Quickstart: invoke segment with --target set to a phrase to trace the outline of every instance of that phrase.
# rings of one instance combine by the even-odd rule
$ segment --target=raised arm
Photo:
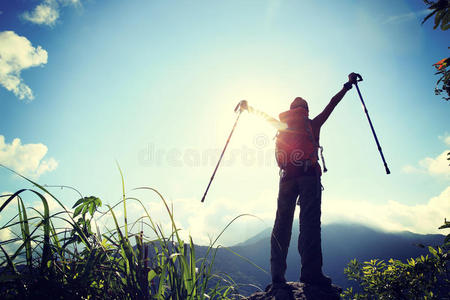
[[[330,115],[336,106],[342,99],[346,93],[346,92],[352,88],[352,84],[356,83],[357,78],[357,74],[353,73],[352,73],[348,75],[349,80],[345,83],[343,87],[336,95],[332,97],[329,103],[320,114],[315,117],[312,121],[313,122],[315,126],[320,127],[323,125]]]
[[[264,112],[261,111],[256,109],[251,106],[248,106],[247,108],[249,112],[259,116],[266,120],[268,122],[278,130],[282,130],[287,128],[287,125],[272,117]]]

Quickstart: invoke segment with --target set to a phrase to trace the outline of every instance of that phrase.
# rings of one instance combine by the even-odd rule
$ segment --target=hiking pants
[[[302,267],[301,274],[301,278],[312,278],[322,273],[321,226],[320,218],[321,216],[321,188],[320,175],[315,176],[302,176],[285,180],[280,178],[276,217],[271,238],[271,267],[272,283],[279,283],[285,282],[286,260],[291,236],[293,219],[296,203],[300,205],[300,232],[298,240],[298,250],[300,254]]]

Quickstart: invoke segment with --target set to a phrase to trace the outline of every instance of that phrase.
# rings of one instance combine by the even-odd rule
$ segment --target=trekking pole
[[[362,76],[359,74],[355,74],[357,75],[357,79],[354,83],[361,101],[363,108],[369,123],[371,129],[378,148],[378,150],[383,161],[386,172],[386,174],[390,174],[390,171],[388,167],[382,151],[382,149],[379,142],[372,123],[367,109],[363,99],[359,88],[357,82],[363,81]]]
[[[230,140],[233,133],[235,129],[241,114],[243,110],[247,109],[247,101],[245,100],[241,100],[237,105],[234,110],[235,113],[239,110],[237,117],[230,133],[227,140],[216,166],[202,198],[200,202],[204,202],[206,196],[212,182],[214,178],[221,161],[223,157]]]

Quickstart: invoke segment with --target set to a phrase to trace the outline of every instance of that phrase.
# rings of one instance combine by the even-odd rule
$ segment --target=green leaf
[[[435,24],[433,28],[434,29],[436,29],[438,27],[444,12],[441,10],[437,12],[435,18]]]
[[[28,189],[22,189],[18,191],[13,194],[2,204],[0,208],[0,212],[13,200],[16,196],[23,192],[27,190]]]
[[[450,228],[450,222],[445,221],[445,224],[441,225],[438,229],[441,229]]]
[[[434,10],[434,11],[427,15],[422,22],[423,25],[431,16],[433,16],[436,12],[436,10]]]
[[[73,208],[74,208],[85,201],[85,198],[82,198],[78,200],[72,207]]]
[[[82,212],[83,216],[87,213],[89,206],[90,205],[87,204],[83,205],[83,207]]]
[[[448,235],[445,237],[444,244],[446,244],[450,242],[450,235]]]
[[[80,214],[83,208],[83,206],[78,206],[75,210],[73,214],[73,218],[74,218]]]
[[[92,202],[89,207],[89,213],[92,217],[96,208],[95,206],[95,202]]]
[[[446,30],[445,28],[448,26],[450,14],[448,11],[444,11],[443,14],[442,18],[441,19],[441,27],[440,25],[441,30]]]
[[[438,253],[437,253],[436,249],[432,248],[434,247],[429,246],[428,248],[430,253],[435,257],[438,257]]]
[[[19,202],[19,207],[18,205],[19,210],[20,226],[21,226],[22,240],[23,240],[25,244],[26,254],[27,265],[29,268],[31,272],[32,268],[32,252],[29,225],[28,218],[24,204],[20,196],[18,196]]]
[[[148,274],[148,280],[149,282],[157,275],[155,271],[152,269]]]

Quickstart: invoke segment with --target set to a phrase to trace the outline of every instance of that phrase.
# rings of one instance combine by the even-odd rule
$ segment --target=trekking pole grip
[[[356,74],[357,78],[357,82],[363,81],[363,79],[361,75],[357,73]]]

